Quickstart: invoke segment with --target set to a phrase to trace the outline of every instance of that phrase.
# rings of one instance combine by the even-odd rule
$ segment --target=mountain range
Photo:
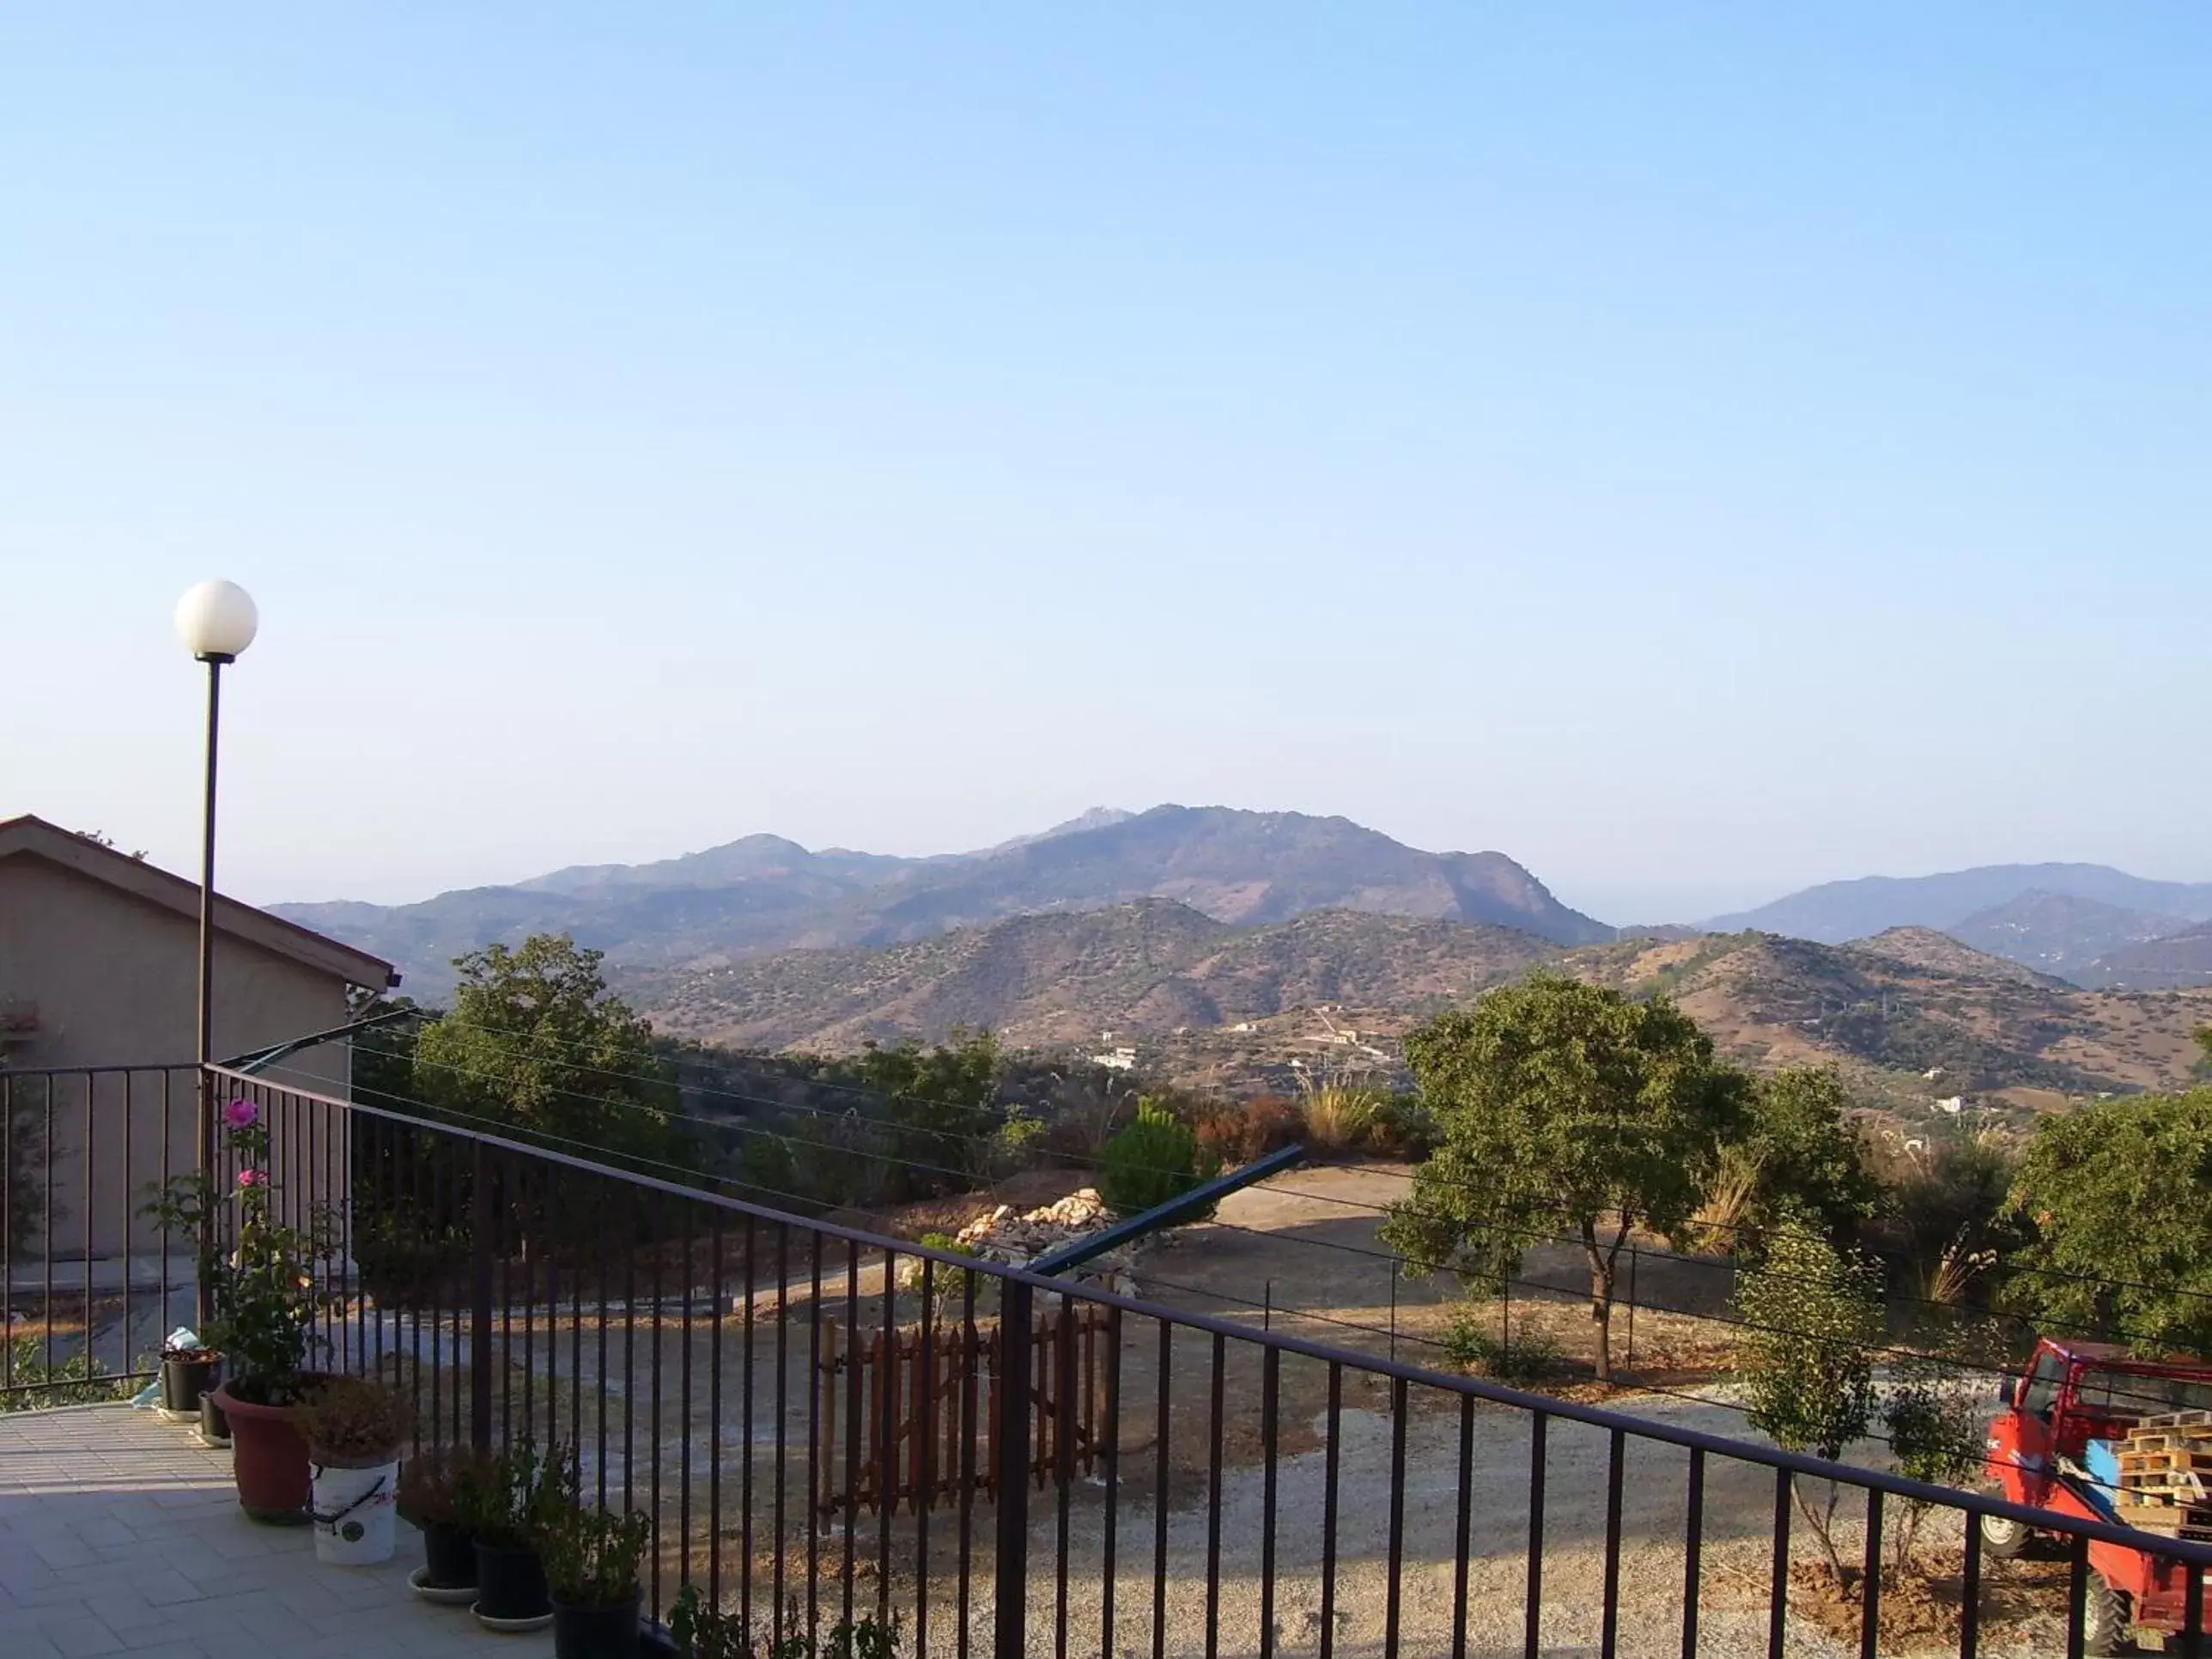
[[[1714,919],[1704,925],[1712,932],[1757,929],[1831,944],[1866,938],[1898,927],[1936,928],[1975,948],[2089,987],[2160,989],[2212,982],[2212,884],[2146,880],[2106,866],[2079,864],[1996,865],[1917,878],[1870,878],[1820,884],[1749,911]]]
[[[278,914],[394,961],[413,994],[434,1000],[452,987],[451,958],[494,941],[517,942],[532,933],[560,932],[605,952],[612,977],[670,969],[710,971],[785,950],[890,947],[1022,915],[1098,909],[1148,898],[1168,898],[1218,924],[1261,928],[1324,908],[1515,928],[1559,945],[1609,939],[1612,929],[1560,903],[1529,871],[1502,853],[1422,852],[1340,817],[1164,805],[1139,814],[1100,808],[1051,830],[976,852],[913,859],[806,847],[761,834],[682,857],[645,865],[574,866],[510,885],[452,891],[417,903],[388,907],[348,902],[271,906]]]
[[[1865,938],[1899,926],[1949,930],[1981,913],[2001,908],[2031,892],[2075,899],[2132,912],[2170,915],[2191,921],[2212,920],[2212,883],[2188,884],[2143,879],[2102,865],[2054,864],[1990,866],[1913,878],[1871,877],[1820,884],[1747,911],[1711,919],[1704,925],[1711,932],[1756,929],[1827,943]]]
[[[1133,1043],[1173,1077],[1218,1087],[1285,1086],[1293,1066],[1389,1060],[1389,1041],[1425,1014],[1542,965],[1634,994],[1668,991],[1735,1060],[1757,1067],[1835,1062],[1851,1073],[1868,1097],[1920,1103],[1971,1091],[2033,1109],[2095,1092],[2185,1085],[2197,1054],[2191,1032],[2212,1016],[2212,990],[2154,996],[2088,990],[1925,928],[1898,928],[1856,943],[1830,945],[1751,932],[1565,945],[1508,928],[1329,909],[1258,927],[1238,928],[1170,900],[1152,899],[1097,909],[1024,916],[879,950],[793,951],[715,968],[664,968],[630,975],[623,988],[665,1033],[737,1046],[846,1053],[869,1041],[940,1040],[957,1027],[989,1027],[1016,1048],[1090,1048]]]
[[[662,1031],[734,1046],[847,1052],[870,1040],[939,1039],[957,1027],[989,1028],[1014,1047],[1048,1047],[1247,1023],[1328,1005],[1407,1010],[1460,1000],[1559,956],[1566,947],[1512,928],[1328,908],[1255,928],[1237,928],[1171,899],[1151,898],[1098,909],[1027,915],[879,950],[789,951],[716,968],[648,970],[629,976],[625,988]]]

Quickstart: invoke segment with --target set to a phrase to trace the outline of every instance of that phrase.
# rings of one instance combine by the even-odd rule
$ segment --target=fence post
[[[491,1161],[486,1143],[480,1139],[473,1141],[471,1216],[471,1443],[477,1451],[489,1451],[491,1445],[492,1354],[494,1233],[497,1212],[491,1191]]]
[[[1010,1278],[1001,1282],[998,1376],[994,1380],[995,1445],[993,1449],[998,1474],[995,1577],[996,1602],[994,1654],[996,1659],[1025,1659],[1030,1442],[1033,1424],[1031,1391],[1033,1286]]]
[[[1631,1243],[1629,1249],[1631,1258],[1630,1281],[1628,1294],[1626,1357],[1626,1364],[1632,1369],[1634,1365],[1635,1346],[1635,1316],[1638,1303],[1637,1281],[1640,1249]]]
[[[217,1082],[210,1066],[210,1054],[206,1036],[205,1015],[203,1012],[200,1063],[196,1071],[195,1169],[204,1182],[214,1183],[216,1162],[214,1094]],[[195,1313],[197,1328],[206,1330],[215,1317],[214,1284],[217,1260],[216,1207],[210,1204],[202,1219],[195,1243],[196,1274]],[[47,1180],[51,1183],[52,1154],[50,1139],[45,1152]],[[42,1250],[51,1255],[51,1241],[42,1241]],[[202,921],[203,952],[208,923]],[[47,1079],[47,1085],[50,1110],[52,1079]],[[204,1010],[205,991],[203,986],[200,1000]]]

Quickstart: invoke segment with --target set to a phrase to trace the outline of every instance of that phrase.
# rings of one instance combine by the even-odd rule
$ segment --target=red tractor
[[[2117,1345],[2041,1339],[2026,1375],[2004,1380],[1986,1442],[1985,1474],[2008,1500],[2075,1517],[2126,1524],[2112,1504],[2119,1494],[2113,1446],[2144,1418],[2212,1408],[2212,1362],[2197,1358],[2140,1359]],[[2084,1653],[2102,1656],[2131,1651],[2134,1630],[2166,1634],[2183,1629],[2185,1575],[2181,1565],[2122,1546],[2092,1540],[2087,1558],[2094,1574],[2084,1615]],[[2034,1530],[2019,1522],[1984,1516],[1980,1526],[1984,1552],[2001,1559],[2017,1556],[2028,1546]]]

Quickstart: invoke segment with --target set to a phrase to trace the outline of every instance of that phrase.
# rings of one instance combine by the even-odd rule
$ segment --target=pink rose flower
[[[223,1120],[227,1126],[234,1129],[252,1126],[258,1119],[258,1109],[253,1103],[240,1097],[230,1102],[223,1109]]]
[[[241,1188],[252,1188],[266,1183],[264,1173],[254,1169],[249,1168],[240,1170],[237,1176],[237,1183]]]

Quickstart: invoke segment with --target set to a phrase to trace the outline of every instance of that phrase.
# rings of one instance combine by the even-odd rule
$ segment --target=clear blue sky
[[[1501,848],[1607,920],[1696,914],[1824,878],[2054,857],[2211,879],[2212,311],[2212,8],[1984,5],[1692,6],[9,7],[0,23],[0,562],[9,657],[0,811],[32,810],[190,866],[195,845],[198,682],[167,617],[190,580],[228,574],[260,600],[264,633],[229,682],[225,875],[248,898],[409,897],[580,860],[659,857],[756,830],[894,852],[983,844],[1100,804],[1216,803],[1344,813],[1428,848]]]

